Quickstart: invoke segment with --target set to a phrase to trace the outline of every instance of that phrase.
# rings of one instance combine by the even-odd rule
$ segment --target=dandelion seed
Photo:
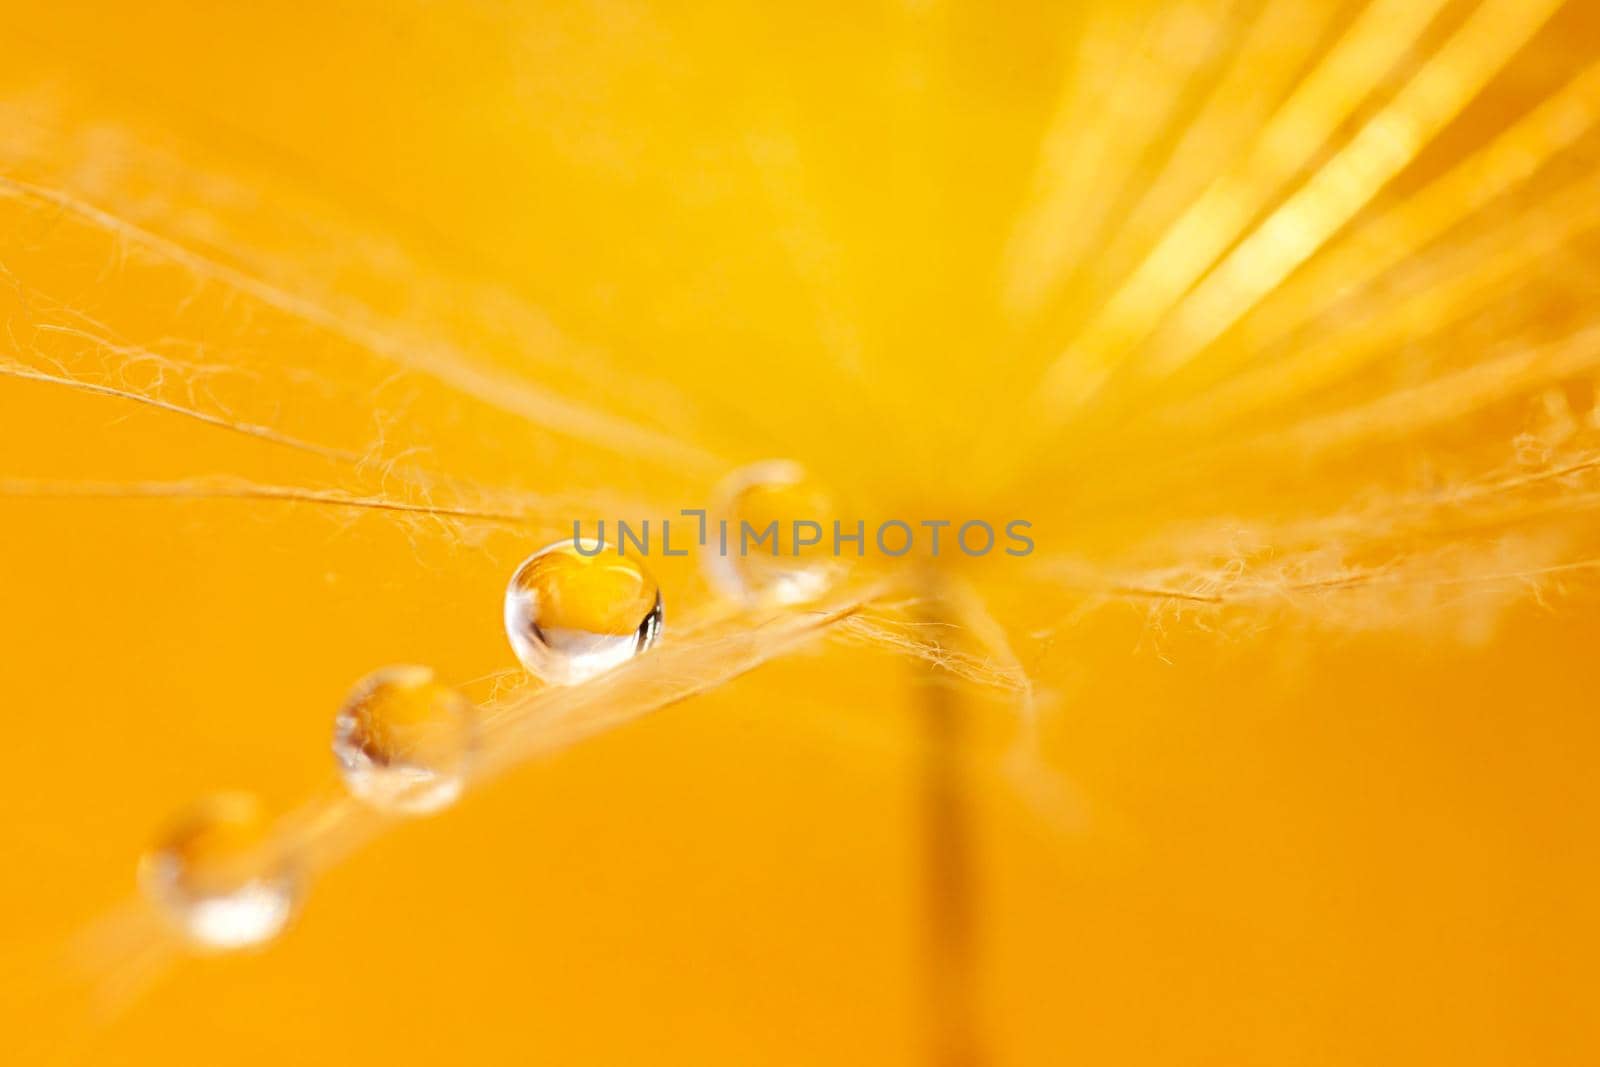
[[[158,103],[200,97],[218,65],[188,63],[160,11],[126,61],[162,81],[137,115],[117,90],[73,95],[74,55],[106,55],[48,13],[50,100],[0,106],[0,391],[0,437],[28,471],[0,472],[0,497],[19,542],[5,577],[26,704],[55,707],[73,651],[84,604],[121,596],[178,645],[194,619],[229,617],[245,581],[296,581],[398,627],[424,658],[486,672],[513,661],[480,636],[515,560],[494,557],[503,536],[555,539],[574,515],[671,515],[703,501],[707,535],[678,563],[559,542],[521,562],[499,602],[518,669],[448,688],[427,667],[391,666],[362,680],[337,711],[331,745],[342,778],[270,823],[246,795],[206,799],[159,840],[140,866],[145,901],[124,901],[87,940],[107,1000],[131,1004],[182,952],[266,945],[290,922],[309,882],[411,815],[446,809],[466,788],[693,698],[830,636],[806,670],[744,681],[763,724],[802,719],[806,682],[851,695],[905,754],[925,749],[921,780],[929,1062],[1095,1060],[1019,1018],[982,1026],[981,997],[1053,974],[1098,1019],[1102,994],[1139,1012],[1148,975],[1198,991],[1160,1031],[1167,1059],[1294,1060],[1304,1045],[1354,1040],[1362,1006],[1224,1034],[1205,990],[1261,994],[1263,952],[1322,929],[1332,974],[1371,964],[1372,1004],[1404,1001],[1380,919],[1414,909],[1407,894],[1332,912],[1308,884],[1403,885],[1473,917],[1509,895],[1460,873],[1559,864],[1567,849],[1515,850],[1520,826],[1582,827],[1566,782],[1475,797],[1482,768],[1436,761],[1528,751],[1587,696],[1556,653],[1511,639],[1491,699],[1517,711],[1517,745],[1450,735],[1487,719],[1411,648],[1434,638],[1487,643],[1509,613],[1600,590],[1595,154],[1600,123],[1595,13],[1570,0],[1094,0],[1064,13],[918,4],[819,34],[798,15],[685,18],[605,4],[544,22],[538,5],[492,21],[492,34],[537,54],[514,68],[459,26],[438,37],[484,70],[425,98],[391,77],[380,104],[404,122],[371,122],[347,79],[450,65],[390,13],[319,22],[316,46],[338,55],[257,112],[253,90],[214,101],[230,135],[164,130]],[[322,714],[304,737],[275,694],[233,687],[226,721],[211,714],[218,656],[177,664],[120,640],[77,698],[137,739],[152,736],[142,705],[100,697],[134,682],[175,719],[137,765],[94,735],[23,738],[152,776],[215,762],[217,747],[278,744],[328,773]],[[806,470],[847,478],[851,500],[901,515],[1024,514],[1040,538],[1038,555],[972,560],[953,527],[932,560],[839,561],[835,497]],[[249,614],[248,650],[342,677],[370,661],[378,627],[308,632],[321,607],[298,596]],[[1499,1010],[1450,958],[1431,999],[1468,1019],[1424,1019],[1428,1032],[1542,1048],[1562,1028]],[[394,1058],[404,1041],[371,1024],[359,999],[303,1042],[335,1059]],[[1297,636],[1368,678],[1285,675],[1269,728],[1257,731],[1260,677],[1288,660]],[[671,737],[670,722],[638,739],[650,767],[760,753],[746,738]],[[444,567],[346,566],[394,529],[441,542]],[[1177,678],[1192,637],[1236,643],[1249,668]],[[1427,948],[1517,958],[1528,931],[1502,923]],[[337,922],[267,968],[348,964]],[[1006,821],[1017,797],[1076,840],[1058,856],[1025,853],[1046,838]],[[488,1009],[433,1043],[494,1062]],[[843,937],[871,940],[885,928],[851,896],[822,921]],[[428,580],[468,618],[429,634],[396,607],[426,609]],[[461,838],[438,826],[416,871],[461,873]],[[885,842],[850,854],[898,864],[908,805],[896,799]],[[547,1016],[589,1047],[610,1004]],[[206,1052],[253,1025],[231,1015],[182,1032]],[[810,780],[789,817],[819,826],[834,782]],[[97,871],[65,862],[18,885],[90,887]],[[82,777],[49,766],[32,784],[96,805]],[[384,913],[361,960],[413,951]],[[1407,877],[1369,878],[1338,847],[1351,840]],[[82,547],[105,526],[119,564],[85,572]],[[521,921],[567,911],[464,917],[544,945]],[[786,56],[815,37],[823,82],[809,87]],[[1256,846],[1305,840],[1306,821],[1334,846],[1280,858]],[[11,84],[27,85],[32,45],[1,45]],[[502,822],[458,827],[466,838],[510,831],[530,809],[512,801]],[[688,594],[661,636],[662,590],[646,565]],[[849,1035],[856,1051],[905,1045],[898,1009],[891,1035]],[[223,501],[274,521],[208,528]],[[316,539],[327,516],[360,516],[356,537]],[[909,888],[876,869],[840,872],[885,894]],[[762,863],[731,835],[713,843],[730,865]],[[1174,667],[1172,685],[1136,665],[1149,646]],[[239,526],[274,540],[194,548]],[[786,899],[774,904],[786,936],[811,937]],[[1431,804],[1476,832],[1434,835]],[[923,730],[883,712],[911,693]],[[1067,1037],[1121,1041],[1112,1017]],[[1339,787],[1356,764],[1375,781],[1356,798]],[[1325,688],[1391,704],[1369,715]],[[95,434],[134,404],[153,416]],[[1573,871],[1553,865],[1527,877],[1563,886]],[[1143,854],[1107,863],[1108,837]],[[682,579],[698,563],[719,599]],[[836,745],[839,719],[804,719]],[[541,863],[539,889],[570,872]]]

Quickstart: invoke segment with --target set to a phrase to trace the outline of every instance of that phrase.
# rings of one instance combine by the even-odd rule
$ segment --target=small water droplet
[[[835,584],[845,569],[834,542],[837,508],[831,494],[794,461],[770,459],[734,471],[718,486],[712,501],[712,516],[719,525],[702,554],[708,577],[724,595],[750,603],[801,604],[817,600]],[[775,538],[755,543],[775,523]],[[720,525],[726,523],[726,552],[722,550]],[[754,532],[746,539],[745,530]]]
[[[286,926],[298,903],[301,887],[297,875],[273,840],[273,826],[260,802],[252,794],[222,793],[206,798],[180,814],[140,862],[140,883],[145,894],[192,944],[208,950],[227,950],[259,945],[272,939]]]
[[[477,736],[477,709],[463,694],[437,681],[431,668],[402,664],[378,670],[361,681],[346,699],[335,721],[333,752],[350,793],[380,810],[415,815],[439,811],[453,803],[461,793],[475,752]]]
[[[639,561],[621,556],[608,544],[595,556],[580,555],[571,541],[561,541],[534,554],[521,564],[508,584],[504,604],[506,633],[517,656],[527,670],[552,684],[576,684],[618,666],[651,646],[659,634],[663,614],[659,586]]]

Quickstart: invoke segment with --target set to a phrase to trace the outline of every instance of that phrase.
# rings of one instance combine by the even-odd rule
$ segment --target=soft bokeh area
[[[1600,639],[1600,316],[1600,8],[1584,0],[1154,0],[1081,4],[263,3],[0,1],[0,673],[7,773],[0,777],[0,1062],[124,1064],[1591,1064],[1600,1053],[1595,651]],[[744,663],[668,660],[679,695],[577,744],[542,747],[434,817],[385,825],[317,876],[292,927],[260,951],[199,957],[142,942],[136,861],[170,813],[215,788],[251,789],[283,813],[338,790],[329,730],[350,685],[386,663],[424,663],[481,699],[515,672],[500,599],[516,563],[584,518],[677,515],[745,463],[793,458],[867,518],[1030,520],[1035,553],[868,563],[870,595]],[[657,558],[669,656],[688,619],[733,618],[693,558]]]

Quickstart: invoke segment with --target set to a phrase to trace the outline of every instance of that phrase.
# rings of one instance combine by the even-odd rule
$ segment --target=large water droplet
[[[425,814],[447,808],[461,793],[475,752],[477,733],[476,708],[463,694],[437,681],[431,668],[401,664],[368,675],[350,694],[335,720],[333,752],[350,792],[378,809],[405,814]]]
[[[785,459],[759,462],[732,472],[717,488],[710,508],[718,530],[701,554],[709,579],[724,595],[750,603],[791,605],[815,601],[837,582],[845,568],[836,551],[834,523],[838,515],[833,496],[797,463]],[[721,523],[727,523],[724,543]]]
[[[528,671],[553,684],[576,684],[615,667],[650,647],[658,636],[662,621],[662,605],[658,584],[637,560],[619,556],[614,547],[606,544],[596,556],[581,555],[570,541],[561,541],[529,557],[519,567],[508,584],[503,608],[507,635],[516,654]]]
[[[140,862],[140,883],[146,895],[187,939],[199,947],[216,951],[259,945],[274,938],[292,917],[300,895],[300,880],[272,837],[273,826],[258,799],[246,793],[225,793],[211,796],[189,808],[175,820]]]

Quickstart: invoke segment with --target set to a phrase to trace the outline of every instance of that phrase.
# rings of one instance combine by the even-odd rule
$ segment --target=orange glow
[[[0,666],[8,748],[0,792],[0,1064],[326,1064],[1586,1064],[1595,1062],[1600,723],[1588,667],[1600,637],[1600,170],[1600,6],[1578,0],[1093,0],[1087,3],[276,3],[0,1]],[[752,517],[1031,521],[1032,554],[843,561],[803,595],[747,598],[697,556],[650,555],[647,578],[616,560],[553,556],[561,626],[632,635],[660,592],[667,621],[655,648],[578,685],[531,682],[508,644],[502,600],[519,562],[598,519],[659,520],[718,505],[731,475],[775,458],[802,464],[808,480],[745,500]],[[239,836],[183,837],[196,854],[286,848],[306,891],[280,938],[240,953],[194,953],[150,917],[137,868],[176,811],[230,789],[261,797]],[[330,754],[334,717],[360,678],[404,662],[476,704],[472,776],[450,809],[412,821],[352,801]]]

